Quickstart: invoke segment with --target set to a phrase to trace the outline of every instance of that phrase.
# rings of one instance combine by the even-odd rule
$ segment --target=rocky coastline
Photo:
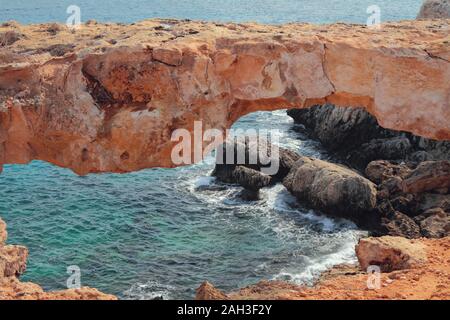
[[[258,199],[260,189],[281,182],[301,203],[327,214],[351,219],[376,237],[361,239],[355,250],[359,264],[354,266],[337,266],[324,274],[313,288],[275,281],[264,281],[235,292],[224,293],[205,281],[197,290],[197,299],[450,299],[450,141],[450,117],[448,112],[449,38],[446,20],[409,21],[382,25],[389,32],[381,35],[362,26],[339,24],[324,27],[305,24],[295,24],[278,27],[253,24],[223,24],[170,20],[148,20],[128,26],[90,21],[81,33],[68,31],[58,24],[22,26],[11,21],[0,26],[0,171],[4,163],[27,163],[35,158],[73,169],[78,174],[102,172],[127,172],[155,166],[170,166],[170,132],[177,128],[186,127],[196,119],[205,119],[207,127],[227,128],[242,115],[259,110],[291,109],[288,113],[308,135],[315,138],[342,160],[342,164],[332,163],[280,149],[281,170],[273,176],[261,172],[263,164],[216,165],[213,175],[225,183],[236,183],[245,187],[242,196],[247,200]],[[25,247],[7,244],[6,224],[0,219],[0,299],[117,299],[95,289],[85,288],[46,292],[37,284],[21,282],[18,277],[25,272],[28,251]],[[448,18],[449,1],[426,1],[418,18]],[[366,267],[372,263],[381,267],[381,286],[374,290],[368,290]],[[427,84],[409,73],[413,68],[427,79]],[[376,75],[383,71],[385,87],[381,87]],[[363,107],[357,110],[334,105]],[[365,65],[367,60],[375,61],[373,66]],[[347,64],[349,58],[361,63]],[[149,144],[147,136],[155,137]],[[293,35],[304,40],[295,41]]]
[[[321,277],[313,287],[300,286],[278,281],[266,281],[229,293],[222,292],[206,281],[197,290],[196,299],[203,300],[232,299],[450,299],[450,288],[448,264],[450,257],[450,142],[433,140],[382,128],[372,116],[363,109],[342,108],[330,105],[288,110],[288,114],[301,126],[296,129],[317,140],[343,163],[333,163],[301,155],[279,147],[281,174],[274,178],[261,172],[262,164],[217,165],[212,174],[221,182],[239,184],[246,190],[243,194],[251,193],[255,198],[248,197],[244,200],[257,200],[259,189],[280,181],[302,204],[329,215],[342,217],[352,220],[376,238],[361,239],[355,250],[359,261],[358,265],[335,266]],[[366,268],[373,263],[382,269],[382,287],[375,290],[368,290],[365,285],[367,278]],[[229,140],[223,147],[224,152],[237,150],[237,141]],[[248,143],[245,147],[247,159],[255,158]],[[239,171],[237,179],[234,174]],[[416,289],[416,285],[424,289]]]
[[[59,291],[45,292],[39,285],[29,282],[23,282],[18,279],[26,270],[26,265],[28,254],[28,249],[23,246],[6,244],[7,236],[6,224],[0,217],[0,300],[117,300],[115,296],[103,293],[95,289],[87,287],[82,287],[78,289],[68,289]]]

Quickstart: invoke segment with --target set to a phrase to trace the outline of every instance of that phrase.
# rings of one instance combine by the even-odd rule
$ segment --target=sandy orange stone
[[[10,24],[0,27],[0,34],[9,36],[0,49],[0,165],[7,163],[27,163],[35,158],[73,169],[78,174],[101,172],[128,172],[151,167],[173,167],[171,151],[175,143],[171,141],[172,132],[178,128],[193,130],[193,121],[202,120],[204,129],[215,128],[223,131],[240,117],[254,111],[306,107],[327,102],[343,106],[364,106],[386,128],[408,131],[429,138],[450,140],[450,45],[449,20],[407,21],[383,24],[379,30],[370,29],[363,25],[348,24],[316,25],[297,23],[282,25],[238,24],[169,20],[146,20],[131,25],[90,23],[75,31],[49,24],[24,25]]]

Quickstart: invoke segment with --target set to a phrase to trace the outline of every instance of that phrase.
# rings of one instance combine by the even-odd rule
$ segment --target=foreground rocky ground
[[[102,293],[96,289],[85,287],[78,289],[72,289],[50,292],[45,292],[39,285],[28,282],[22,282],[17,278],[25,272],[27,259],[28,255],[28,251],[26,247],[15,245],[6,245],[7,236],[6,225],[0,218],[0,300],[90,300],[116,300],[115,296]]]
[[[253,111],[301,107],[330,103],[343,106],[364,107],[386,128],[409,131],[429,138],[450,139],[448,100],[450,69],[448,20],[387,23],[379,30],[371,30],[364,26],[341,24],[322,26],[292,24],[281,26],[264,26],[256,24],[225,24],[170,20],[150,20],[129,25],[88,23],[75,32],[57,24],[23,26],[13,22],[2,23],[0,30],[0,172],[4,163],[26,163],[37,158],[72,169],[79,174],[110,171],[125,172],[156,166],[170,166],[171,134],[177,127],[190,129],[194,120],[203,120],[206,128],[225,129],[241,116]],[[334,107],[321,109],[322,118],[313,109],[308,120],[305,111],[294,111],[290,114],[304,122],[326,147],[351,147],[335,153],[350,154],[346,161],[361,172],[282,150],[281,172],[275,175],[264,175],[259,165],[217,166],[214,174],[224,182],[240,183],[245,189],[244,197],[256,199],[260,188],[281,181],[300,201],[320,210],[356,220],[376,233],[416,238],[423,236],[440,239],[371,238],[361,240],[356,250],[360,266],[339,266],[326,273],[315,287],[307,288],[281,282],[266,281],[226,295],[205,282],[198,290],[197,299],[450,299],[449,181],[448,144],[395,134],[383,129],[363,111],[335,111]],[[19,282],[18,277],[26,270],[27,248],[6,244],[6,226],[0,219],[0,299],[112,299],[116,298],[89,288],[46,293],[36,284]],[[427,0],[418,18],[449,18],[449,0]],[[380,289],[368,289],[366,267],[370,264],[379,265],[383,271]],[[331,131],[325,119],[337,120]]]
[[[361,240],[356,252],[361,265],[351,266],[338,266],[323,274],[321,279],[312,287],[299,286],[279,281],[263,281],[234,292],[225,294],[208,283],[203,283],[197,290],[197,300],[248,299],[315,300],[320,299],[356,300],[361,299],[427,299],[450,300],[450,238],[436,239],[424,239],[408,240],[403,238],[387,237],[365,239]],[[377,264],[381,266],[383,271],[380,276],[380,284],[379,288],[367,285],[369,277],[364,268],[368,264]]]

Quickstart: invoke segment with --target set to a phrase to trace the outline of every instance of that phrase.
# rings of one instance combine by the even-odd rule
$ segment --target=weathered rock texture
[[[400,237],[385,236],[378,238],[371,238],[361,239],[356,247],[356,253],[360,266],[363,270],[367,270],[368,267],[374,265],[379,266],[382,272],[391,272],[395,270],[409,269],[415,267],[419,267],[427,261],[427,258],[424,246],[419,241],[410,240]]]
[[[330,163],[322,160],[306,157],[301,157],[293,166],[290,172],[283,181],[283,185],[302,202],[308,204],[314,208],[323,210],[330,214],[358,220],[364,219],[362,216],[370,214],[375,207],[377,192],[375,184],[353,171],[343,166]]]
[[[404,258],[392,260],[396,262],[403,261],[409,261],[406,265],[407,269],[403,269],[406,264],[402,264],[402,270],[390,271],[380,274],[380,288],[368,289],[368,276],[365,270],[359,271],[358,268],[346,266],[338,266],[325,274],[313,287],[306,287],[280,281],[262,281],[258,283],[228,294],[223,297],[221,292],[208,284],[206,294],[204,289],[199,291],[198,299],[225,299],[256,300],[260,299],[301,300],[325,300],[336,299],[343,300],[347,299],[351,300],[382,299],[380,300],[405,299],[420,300],[425,299],[450,300],[450,238],[436,239],[423,239],[411,241],[404,239],[399,242],[395,239],[392,243],[386,240],[386,244],[382,244],[385,240],[393,237],[383,237],[373,241],[378,241],[381,245],[376,245],[377,250],[381,248],[383,252],[374,251],[374,257],[380,258],[383,256],[391,258],[395,256]],[[388,261],[379,261],[383,264]]]
[[[379,216],[379,220],[372,221],[371,227],[376,230],[374,234],[386,234],[410,238],[429,237],[438,238],[450,235],[450,178],[449,173],[450,161],[426,161],[419,164],[402,162],[376,161],[369,163],[366,169],[366,174],[369,179],[377,184],[377,205],[374,216]]]
[[[196,289],[196,300],[228,300],[227,296],[221,291],[216,288],[211,284],[206,281],[201,284],[199,288]]]
[[[174,167],[170,155],[174,142],[170,141],[172,132],[179,127],[192,130],[195,120],[202,120],[204,129],[213,128],[224,130],[241,116],[254,111],[306,107],[317,104],[331,103],[342,106],[361,106],[374,115],[382,127],[412,132],[421,136],[438,139],[450,139],[450,54],[448,21],[411,21],[383,24],[380,30],[374,30],[362,25],[337,24],[331,25],[290,24],[281,26],[266,26],[254,24],[227,24],[166,20],[150,20],[128,25],[90,23],[73,32],[60,25],[50,24],[23,26],[9,22],[0,27],[0,163],[26,163],[35,158],[73,169],[80,174],[111,171],[127,172],[155,166]]]
[[[26,271],[26,263],[28,255],[28,249],[22,246],[10,245],[4,245],[7,238],[6,225],[0,218],[0,300],[14,300],[18,299],[33,300],[37,299],[40,300],[112,300],[116,299],[114,296],[102,293],[98,290],[87,287],[83,287],[79,289],[73,289],[51,292],[46,292],[39,286],[33,283],[26,283],[19,281],[18,277]]]
[[[385,129],[381,127],[373,116],[362,108],[351,108],[337,107],[329,104],[322,106],[314,106],[308,109],[294,109],[288,110],[288,114],[293,118],[295,122],[302,125],[298,130],[305,129],[307,134],[313,138],[319,140],[325,148],[350,165],[361,170],[365,169],[368,163],[375,160],[406,160],[415,161],[438,160],[450,160],[450,141],[438,141],[417,136],[399,131]]]
[[[417,19],[443,19],[441,18],[450,19],[450,0],[425,0],[417,17]]]

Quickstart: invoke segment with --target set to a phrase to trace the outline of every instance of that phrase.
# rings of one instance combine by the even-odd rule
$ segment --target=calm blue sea
[[[46,289],[65,289],[68,265],[80,266],[82,284],[125,298],[148,299],[160,296],[167,298],[192,298],[196,287],[205,279],[227,291],[264,279],[280,279],[309,284],[322,271],[335,264],[354,261],[354,245],[363,232],[347,221],[330,219],[300,206],[280,184],[264,190],[259,202],[243,202],[237,197],[240,187],[222,185],[209,176],[215,164],[212,157],[200,164],[176,169],[151,169],[129,174],[102,174],[79,177],[68,170],[37,161],[27,165],[6,165],[0,177],[0,216],[8,223],[9,243],[26,245],[30,251],[28,269],[23,279],[39,283]],[[0,0],[0,21],[15,20],[25,23],[65,21],[67,5],[76,4],[81,8],[82,20],[131,22],[151,17],[168,17],[226,21],[255,21],[269,23],[300,21],[327,23],[339,21],[363,23],[367,18],[366,8],[372,4],[380,5],[382,21],[415,18],[422,0],[346,0],[239,0],[163,0],[159,1],[129,0],[69,0],[54,1],[46,0]],[[301,134],[284,111],[254,113],[241,119],[234,127],[278,129],[281,145],[307,155],[330,159],[319,145]]]

